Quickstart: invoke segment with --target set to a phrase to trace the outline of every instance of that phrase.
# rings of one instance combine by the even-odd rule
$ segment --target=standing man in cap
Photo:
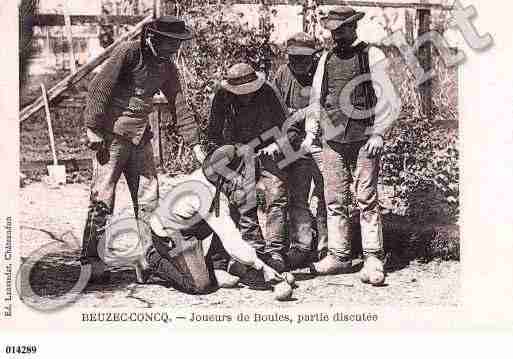
[[[120,44],[90,84],[85,115],[85,121],[90,148],[96,152],[93,158],[93,175],[88,216],[84,231],[81,258],[82,265],[92,265],[93,279],[107,280],[104,263],[98,257],[98,237],[103,235],[108,216],[112,215],[114,208],[115,190],[121,174],[125,175],[130,191],[136,216],[144,220],[157,205],[159,193],[158,188],[157,175],[151,143],[152,133],[147,116],[153,111],[152,98],[160,89],[166,97],[177,122],[177,131],[194,150],[198,160],[202,160],[204,156],[199,146],[198,135],[198,126],[192,112],[186,104],[177,67],[173,61],[173,57],[180,47],[181,43],[192,38],[192,30],[181,20],[172,16],[164,16],[144,25],[140,41],[130,41]]]
[[[383,137],[391,122],[388,118],[374,111],[377,101],[375,83],[366,79],[352,88],[350,86],[358,76],[371,74],[371,66],[385,58],[384,54],[378,49],[357,40],[357,23],[365,14],[348,7],[343,6],[332,9],[322,21],[322,25],[330,31],[336,46],[321,57],[314,80],[313,98],[320,100],[320,106],[326,115],[309,115],[306,122],[307,135],[303,143],[306,148],[311,147],[322,131],[324,141],[320,165],[324,179],[328,218],[328,241],[329,253],[325,258],[311,265],[312,272],[323,275],[347,272],[351,269],[351,222],[349,210],[350,184],[353,176],[356,198],[360,212],[360,220],[364,261],[362,281],[368,282],[370,278],[378,278],[372,281],[382,282],[384,278],[383,258],[384,259],[382,224],[377,189],[380,155],[383,148]],[[351,89],[349,95],[342,90],[348,91],[346,87]],[[364,114],[356,116],[358,112]]]
[[[258,162],[262,165],[257,169],[253,178],[247,178],[246,193],[239,193],[238,198],[230,198],[236,203],[242,202],[246,204],[236,206],[240,214],[238,225],[242,233],[242,237],[256,249],[258,255],[279,272],[286,271],[286,264],[283,255],[286,248],[286,217],[287,195],[286,175],[277,165],[277,155],[281,152],[275,138],[265,133],[274,128],[280,131],[287,116],[287,111],[274,87],[268,82],[249,65],[240,62],[229,69],[225,80],[213,98],[208,129],[208,139],[213,149],[230,143],[238,146],[247,145],[253,150],[246,155],[250,157],[257,153],[262,154]],[[256,197],[256,181],[265,188],[266,211],[267,219],[265,241],[262,235],[257,216]]]
[[[303,156],[289,165],[286,169],[288,176],[289,194],[290,248],[287,254],[287,259],[290,269],[300,268],[308,265],[312,257],[313,231],[309,205],[309,196],[312,178],[315,184],[314,193],[317,198],[317,248],[313,248],[320,259],[327,250],[327,233],[326,210],[322,175],[311,157],[320,156],[321,147],[317,144],[311,152]],[[297,113],[309,105],[312,82],[318,60],[314,39],[305,33],[301,32],[294,35],[287,40],[288,63],[281,66],[277,71],[274,78],[274,83],[291,114]],[[298,151],[302,141],[307,136],[304,128],[305,122],[305,116],[301,115],[299,121],[295,121],[287,132],[290,143],[295,151]]]
[[[219,148],[208,156],[203,163],[201,169],[197,169],[189,175],[169,193],[162,198],[158,207],[154,212],[149,222],[152,243],[144,252],[144,262],[150,266],[138,274],[138,281],[146,282],[150,274],[154,274],[183,291],[192,294],[205,294],[219,287],[234,287],[240,278],[227,273],[227,264],[230,257],[247,267],[240,279],[244,282],[249,278],[250,286],[259,283],[260,287],[269,288],[269,284],[280,282],[284,280],[277,272],[258,258],[255,249],[243,239],[231,217],[231,210],[228,198],[237,188],[229,179],[243,175],[247,169],[235,146],[226,145]],[[214,233],[216,234],[208,250],[204,250],[203,242]]]

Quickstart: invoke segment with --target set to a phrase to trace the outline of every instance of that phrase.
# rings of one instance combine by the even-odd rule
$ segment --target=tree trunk
[[[432,106],[432,81],[429,80],[422,83],[419,87],[419,91],[421,99],[422,113],[430,118]],[[431,43],[428,41],[419,47],[417,54],[420,64],[426,73],[430,71],[432,66],[432,54]],[[419,9],[417,11],[417,17],[419,22],[418,33],[418,38],[430,31],[431,21],[431,10]]]

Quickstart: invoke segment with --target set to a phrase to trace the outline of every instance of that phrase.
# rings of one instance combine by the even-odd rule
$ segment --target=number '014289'
[[[5,353],[8,354],[15,354],[19,355],[26,354],[35,354],[37,351],[37,346],[33,345],[7,345],[5,348]]]

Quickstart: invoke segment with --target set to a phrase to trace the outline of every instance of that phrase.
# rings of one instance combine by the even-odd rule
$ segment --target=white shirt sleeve
[[[229,201],[222,191],[219,198],[219,216],[215,216],[215,212],[200,211],[204,219],[210,227],[218,236],[228,254],[239,262],[252,267],[260,267],[260,262],[257,257],[255,249],[241,238],[242,236],[238,228],[237,228],[230,215]],[[201,172],[198,176],[198,179],[209,186],[213,192],[215,190],[215,186],[208,181]]]
[[[369,65],[372,70],[373,65],[374,65],[380,61],[381,61],[387,58],[383,51],[379,48],[375,46],[370,46],[369,49]]]
[[[367,132],[370,135],[375,134],[383,136],[390,128],[396,119],[401,109],[400,101],[398,101],[398,97],[387,73],[388,63],[386,56],[382,50],[375,46],[371,46],[369,49],[369,61],[370,71],[373,82],[372,82],[378,101],[376,108],[374,124]]]
[[[242,263],[249,266],[254,266],[257,261],[256,250],[243,240],[240,232],[231,218],[230,215],[228,200],[225,195],[221,192],[219,202],[219,217],[212,213],[205,219],[214,232],[218,235],[225,249],[230,256]]]

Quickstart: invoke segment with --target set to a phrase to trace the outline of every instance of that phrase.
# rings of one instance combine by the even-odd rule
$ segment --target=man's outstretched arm
[[[224,194],[220,192],[219,205],[219,217],[212,213],[208,214],[205,219],[214,232],[218,235],[224,247],[228,254],[238,261],[244,264],[258,269],[262,268],[262,262],[258,258],[253,247],[243,240],[240,232],[233,221],[230,216],[229,204],[228,200]]]
[[[230,216],[229,203],[225,195],[221,192],[219,200],[219,216],[211,214],[205,219],[214,232],[218,235],[224,248],[229,255],[239,262],[252,267],[258,270],[262,270],[266,281],[282,281],[281,277],[275,270],[268,266],[261,260],[257,256],[255,249],[243,240],[240,232],[233,221]]]

